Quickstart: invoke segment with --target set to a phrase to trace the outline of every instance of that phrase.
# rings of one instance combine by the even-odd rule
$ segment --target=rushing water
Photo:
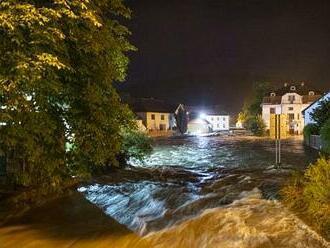
[[[259,191],[260,195],[260,200],[265,199],[273,200],[277,198],[278,189],[294,170],[302,170],[312,161],[316,158],[316,153],[303,147],[300,139],[285,141],[282,146],[282,165],[279,169],[274,166],[275,154],[273,141],[262,139],[257,140],[249,138],[221,137],[189,137],[191,138],[162,139],[155,142],[153,153],[143,161],[131,161],[132,167],[98,179],[93,185],[82,187],[78,190],[83,193],[89,201],[102,208],[104,212],[137,233],[144,235],[152,232],[156,232],[183,222],[200,215],[204,210],[209,209],[228,206],[234,201],[246,199],[247,192]]]
[[[303,148],[301,140],[293,139],[283,142],[282,163],[280,168],[274,167],[274,141],[241,137],[192,137],[182,138],[163,139],[155,141],[153,153],[143,161],[131,161],[130,168],[116,170],[97,179],[92,183],[78,189],[88,202],[79,193],[30,212],[24,217],[7,224],[4,228],[0,228],[0,247],[70,247],[93,247],[144,248],[148,247],[166,248],[170,247],[175,248],[292,248],[326,248],[330,245],[278,202],[278,191],[294,170],[300,171],[317,158],[317,152]]]

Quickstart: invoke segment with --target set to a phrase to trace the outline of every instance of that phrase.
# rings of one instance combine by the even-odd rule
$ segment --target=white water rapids
[[[283,162],[281,170],[272,166],[274,156],[273,143],[268,140],[239,139],[218,137],[208,138],[197,138],[164,140],[156,142],[154,152],[144,161],[125,169],[115,170],[78,189],[79,193],[46,205],[39,209],[34,210],[0,228],[0,248],[62,248],[101,248],[219,248],[330,248],[327,242],[282,205],[278,199],[278,192],[294,170],[302,171],[318,154],[303,147],[300,141],[292,140],[283,143],[284,150],[282,154]]]

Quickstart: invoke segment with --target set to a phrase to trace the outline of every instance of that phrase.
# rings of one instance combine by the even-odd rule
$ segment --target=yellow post
[[[280,131],[281,139],[283,139],[287,138],[287,115],[285,114],[281,114],[280,117]]]
[[[283,139],[287,138],[287,118],[286,114],[281,114],[279,115],[280,119],[280,126],[277,131],[281,132],[280,133],[280,138]],[[270,138],[275,139],[276,139],[276,133],[278,137],[278,135],[276,132],[276,124],[275,122],[276,118],[276,114],[271,114],[270,117]]]

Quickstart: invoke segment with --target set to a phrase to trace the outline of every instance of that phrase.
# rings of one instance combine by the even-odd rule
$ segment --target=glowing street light
[[[205,113],[201,112],[199,116],[200,119],[206,119],[207,115]]]

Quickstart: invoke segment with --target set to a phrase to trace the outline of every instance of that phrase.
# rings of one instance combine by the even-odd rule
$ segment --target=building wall
[[[187,133],[194,135],[203,134],[209,133],[210,131],[210,124],[204,119],[200,118],[196,118],[189,121],[187,125]]]
[[[278,114],[282,113],[287,115],[287,130],[297,134],[302,134],[305,123],[301,112],[307,107],[308,107],[310,103],[306,104],[302,104],[302,97],[296,93],[288,93],[282,96],[281,104],[273,104],[275,105],[267,104],[262,104],[262,117],[266,125],[266,128],[269,129],[270,125],[270,117],[271,109],[275,110],[275,113]],[[291,120],[289,116],[293,117]],[[291,98],[294,97],[294,101],[293,98]]]
[[[229,116],[227,115],[208,115],[204,118],[211,124],[213,131],[218,131],[229,130]]]
[[[137,115],[141,118],[144,125],[149,131],[168,130],[172,128],[171,124],[172,120],[171,114],[169,113],[148,112],[138,112]]]

